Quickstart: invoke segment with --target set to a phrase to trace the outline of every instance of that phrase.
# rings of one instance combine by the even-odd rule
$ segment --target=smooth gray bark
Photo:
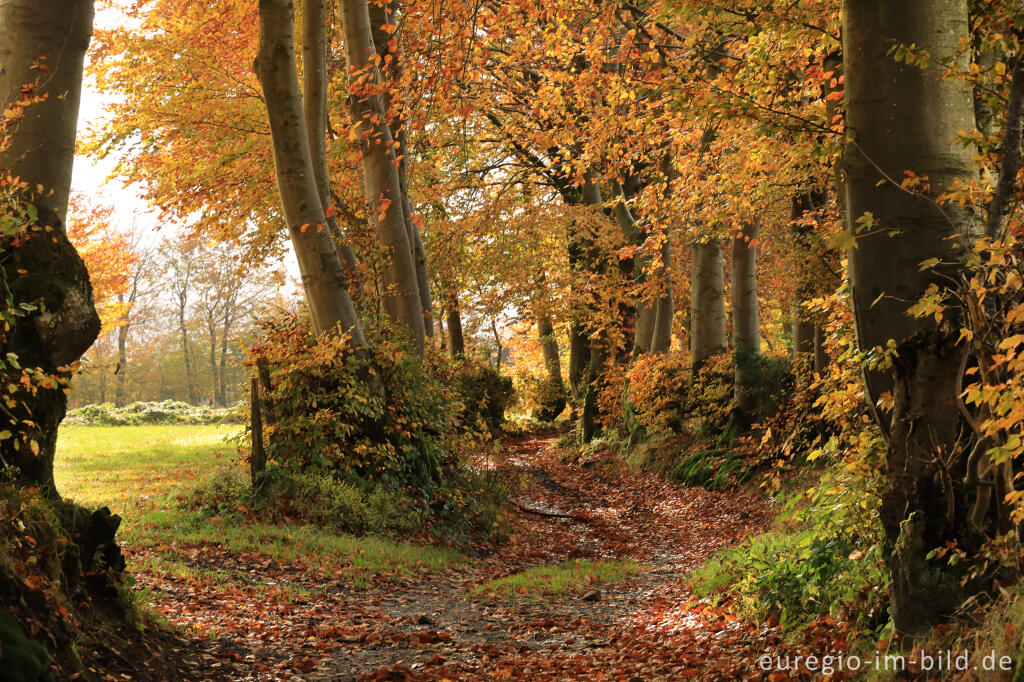
[[[759,355],[761,351],[761,343],[756,268],[756,259],[757,249],[755,241],[759,232],[759,222],[753,221],[744,225],[742,233],[733,239],[731,258],[731,287],[734,348],[738,351]]]
[[[732,306],[733,346],[736,359],[734,365],[734,401],[737,408],[745,415],[750,416],[757,407],[751,366],[761,354],[761,341],[756,270],[756,242],[760,225],[758,221],[752,221],[744,225],[742,233],[733,238],[730,269]]]
[[[957,142],[959,132],[975,130],[972,92],[963,80],[945,77],[945,67],[898,64],[890,54],[893,46],[914,44],[931,55],[933,66],[962,53],[960,42],[969,34],[967,0],[923,0],[916,2],[892,2],[888,0],[844,0],[842,13],[847,135],[843,158],[848,229],[858,233],[858,220],[871,213],[875,226],[858,234],[858,247],[849,254],[856,328],[861,349],[885,348],[891,339],[897,349],[891,372],[866,372],[866,389],[872,404],[884,391],[892,391],[894,406],[890,421],[879,417],[881,427],[889,430],[885,486],[880,512],[890,554],[890,607],[896,632],[903,636],[918,636],[962,602],[963,594],[945,561],[927,560],[926,553],[951,541],[969,547],[963,510],[957,511],[959,477],[943,473],[963,469],[957,444],[962,429],[956,399],[960,352],[953,332],[960,313],[954,305],[946,309],[947,326],[939,326],[933,317],[919,318],[905,314],[931,285],[946,289],[959,272],[955,237],[972,238],[980,226],[966,210],[936,203],[935,196],[957,182],[969,182],[976,176],[971,149]],[[907,170],[928,177],[931,195],[919,196],[903,191],[898,185]],[[936,257],[942,266],[920,269],[921,261]]]
[[[703,242],[695,242],[691,248],[692,273],[691,278],[691,349],[693,366],[698,369],[711,356],[725,352],[727,347],[727,341],[724,296],[724,266],[720,239],[713,239]]]
[[[907,170],[927,176],[934,192],[975,176],[971,149],[957,142],[960,131],[975,129],[972,95],[965,83],[940,77],[941,67],[924,68],[894,62],[889,52],[895,44],[914,44],[931,52],[933,60],[957,53],[959,38],[968,34],[965,0],[929,0],[911,3],[893,3],[880,0],[848,0],[844,4],[844,58],[847,135],[843,161],[845,170],[844,187],[849,227],[857,236],[857,246],[849,255],[858,340],[862,349],[885,348],[889,338],[899,342],[931,324],[904,314],[936,278],[935,272],[918,268],[921,262],[934,256],[948,262],[956,259],[949,236],[968,232],[969,217],[951,206],[938,207],[931,197],[910,195],[898,186]],[[892,378],[883,372],[871,372],[865,377],[871,404],[892,387]],[[855,222],[870,212],[877,226],[865,231]]]
[[[655,353],[666,353],[670,351],[675,311],[672,276],[671,234],[666,233],[662,244],[661,255],[661,264],[656,274],[660,287],[659,295],[655,304],[655,318],[651,343],[651,351]]]
[[[409,140],[406,113],[400,110],[405,102],[395,102],[394,87],[402,82],[403,72],[401,45],[402,37],[400,29],[392,33],[384,29],[385,25],[400,27],[399,6],[397,0],[382,4],[369,2],[368,7],[374,44],[384,66],[383,75],[389,83],[383,95],[383,109],[388,112],[395,112],[389,124],[393,140],[397,143],[397,169],[402,198],[402,213],[413,257],[419,296],[424,318],[425,335],[429,338],[434,336],[433,305],[426,252],[420,229],[413,219],[414,215],[408,181],[409,169]]]
[[[353,347],[365,346],[365,339],[347,287],[347,277],[330,231],[316,180],[295,63],[294,32],[294,8],[291,0],[259,0],[260,44],[253,66],[262,88],[272,136],[276,176],[283,212],[288,225],[315,331],[319,334],[328,332],[337,326],[350,336]]]
[[[307,135],[316,184],[322,206],[326,212],[333,202],[327,162],[326,141],[329,118],[327,99],[327,85],[328,81],[326,24],[327,20],[325,0],[304,0],[302,18],[302,99]],[[358,265],[356,255],[347,241],[337,221],[333,216],[326,216],[326,223],[336,242],[338,252],[346,268],[354,272]]]
[[[386,111],[380,94],[357,93],[349,95],[349,107],[353,123],[357,125],[362,143],[363,187],[368,213],[380,244],[386,252],[387,262],[382,278],[384,309],[395,323],[406,329],[412,341],[422,355],[425,347],[425,323],[414,254],[414,245],[407,228],[403,193],[394,149],[395,141],[387,122]],[[359,89],[358,80],[365,77],[370,82],[380,82],[380,74],[372,63],[378,52],[374,42],[367,0],[341,0],[344,29],[345,54],[348,67],[350,87]]]

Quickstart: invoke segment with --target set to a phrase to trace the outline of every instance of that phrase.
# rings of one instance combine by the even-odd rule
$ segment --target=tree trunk
[[[709,357],[725,352],[727,343],[724,298],[724,266],[720,240],[715,239],[704,242],[697,242],[692,245],[691,310],[691,342],[692,362],[695,370],[700,368]]]
[[[537,316],[538,336],[542,349],[547,375],[547,381],[537,400],[537,406],[532,415],[541,422],[551,423],[562,413],[566,405],[567,396],[561,370],[561,364],[556,334],[551,318],[547,313],[542,313]]]
[[[450,357],[454,360],[464,357],[465,353],[465,346],[460,312],[457,301],[453,299],[449,304],[447,312],[448,341]]]
[[[379,94],[361,92],[360,78],[368,84],[379,83],[380,77],[373,62],[377,54],[370,21],[367,0],[343,0],[341,4],[344,24],[344,43],[350,83],[349,106],[353,123],[358,127],[362,142],[363,185],[368,214],[388,259],[382,277],[384,309],[394,322],[405,328],[421,355],[425,347],[425,330],[424,311],[420,295],[412,241],[406,225],[403,195],[394,147],[395,141],[387,122],[386,112]]]
[[[290,0],[259,0],[260,43],[253,67],[262,87],[272,138],[277,184],[284,214],[298,262],[306,297],[316,333],[323,334],[340,325],[342,331],[349,334],[354,348],[366,344],[347,286],[347,276],[327,224],[325,209],[318,191],[301,98],[294,54],[294,9]]]
[[[591,348],[589,338],[579,323],[571,323],[569,331],[570,348],[568,369],[570,388],[574,399],[578,401],[582,398],[584,392],[583,381],[586,370],[590,364]]]
[[[433,303],[428,268],[428,259],[426,254],[425,247],[419,227],[410,219],[413,235],[414,256],[418,289],[424,322],[425,337],[433,339],[434,335]],[[403,179],[403,195],[407,197],[407,182]],[[404,169],[405,163],[404,158],[399,165]]]
[[[866,372],[866,390],[872,405],[883,392],[893,390],[894,404],[886,462],[887,482],[880,512],[890,549],[891,607],[896,632],[912,636],[922,633],[959,600],[959,591],[944,561],[927,561],[926,552],[956,540],[965,546],[963,515],[957,504],[963,467],[956,445],[960,420],[955,395],[959,365],[954,334],[960,312],[948,307],[942,326],[933,318],[909,317],[906,312],[932,284],[944,289],[957,269],[958,255],[951,237],[972,231],[971,215],[955,206],[936,204],[934,197],[956,182],[969,182],[975,177],[971,148],[957,142],[958,132],[975,129],[971,90],[962,80],[943,77],[944,68],[899,64],[889,54],[894,45],[911,44],[929,52],[934,65],[960,52],[959,41],[968,35],[967,0],[923,0],[919,2],[892,2],[888,0],[845,0],[843,4],[843,42],[847,131],[844,159],[848,229],[857,234],[861,217],[871,213],[874,224],[858,236],[858,245],[849,254],[856,328],[861,349],[885,348],[891,338],[897,345],[893,372]],[[897,186],[907,169],[928,178],[932,196],[915,196]],[[921,270],[919,264],[931,257],[953,265]]]
[[[186,322],[186,313],[185,300],[180,298],[178,314],[179,328],[186,377],[187,389],[190,404],[198,404],[199,399],[195,383],[195,374],[191,359],[190,347]]]
[[[830,363],[825,344],[825,330],[820,322],[814,325],[813,346],[814,344],[814,371],[820,375],[825,373]]]
[[[761,345],[756,268],[756,241],[759,230],[759,222],[755,220],[745,224],[741,234],[733,238],[731,260],[731,281],[734,363],[734,401],[737,409],[747,417],[751,416],[757,407],[753,371],[753,365],[761,355]]]
[[[1005,218],[1011,206],[1018,176],[1021,168],[1021,154],[1022,122],[1024,122],[1024,52],[1019,48],[1014,60],[1010,93],[1004,125],[1000,154],[1000,167],[998,178],[988,210],[985,229],[985,235],[991,239],[996,239],[1002,236]]]
[[[118,329],[117,344],[118,351],[117,376],[115,395],[115,406],[122,407],[127,403],[127,375],[128,371],[127,367],[128,363],[127,356],[127,339],[129,328],[128,319],[121,319],[121,325]],[[123,301],[123,297],[119,297],[119,301]]]
[[[221,342],[218,375],[218,388],[216,401],[219,406],[224,407],[227,405],[227,356],[229,345],[229,339],[234,319],[235,309],[235,305],[234,301],[229,300],[226,306],[221,334]]]
[[[792,324],[793,350],[795,358],[808,357],[814,352],[814,340],[815,324],[807,317],[807,313],[804,309],[799,299],[793,307],[794,313],[794,319]]]
[[[383,109],[390,116],[389,127],[393,139],[397,145],[397,167],[399,186],[401,190],[403,219],[412,251],[421,306],[424,318],[425,337],[432,338],[434,333],[432,310],[433,306],[425,248],[419,228],[413,219],[413,209],[408,183],[409,144],[407,122],[403,110],[405,105],[404,92],[396,103],[393,88],[403,80],[403,70],[401,44],[402,36],[400,30],[391,32],[383,27],[390,26],[400,29],[401,22],[398,16],[399,3],[395,0],[382,4],[367,2],[374,44],[380,57],[380,64],[384,65],[383,76],[386,82],[383,94]]]
[[[649,287],[642,287],[641,294],[636,302],[633,325],[633,338],[632,353],[636,355],[651,352],[656,320],[656,309],[657,297],[650,294]],[[647,235],[638,226],[636,218],[626,203],[624,192],[620,186],[618,199],[612,211],[614,217],[624,237],[630,243],[642,248]],[[641,285],[647,280],[651,257],[641,248],[631,263],[626,264],[627,271],[631,271],[636,283]],[[601,204],[599,190],[588,203],[593,203],[594,198]]]
[[[657,274],[661,289],[655,305],[655,318],[651,349],[655,353],[667,353],[671,349],[671,345],[675,308],[672,279],[672,261],[670,233],[665,233],[661,251],[661,264]]]
[[[668,353],[671,349],[671,345],[675,308],[673,288],[672,267],[671,234],[666,224],[661,249],[661,262],[656,273],[659,285],[659,294],[655,304],[655,319],[651,350],[655,353]],[[668,201],[672,200],[673,182],[677,176],[675,166],[671,155],[666,153],[661,159],[660,166],[665,182],[664,198]]]
[[[821,276],[815,266],[816,252],[820,248],[819,239],[810,225],[801,221],[808,215],[816,212],[824,205],[825,195],[821,190],[812,189],[807,191],[802,191],[791,197],[791,225],[794,241],[794,251],[799,258],[796,269],[797,286],[793,309],[793,325],[792,330],[794,359],[801,359],[810,366],[814,345],[815,324],[803,303],[811,297],[816,287],[820,285]]]
[[[0,152],[0,170],[34,187],[44,188],[32,201],[38,212],[38,225],[54,228],[47,238],[31,238],[4,252],[2,289],[8,289],[14,304],[43,302],[45,309],[20,318],[4,340],[3,352],[16,354],[22,367],[37,367],[50,374],[70,378],[64,368],[79,358],[97,337],[101,325],[93,304],[91,287],[84,263],[65,236],[65,221],[74,155],[84,56],[92,34],[93,0],[7,0],[0,4],[0,94],[5,108],[23,99],[23,89],[38,81],[31,93],[46,99],[25,107],[7,149]],[[53,480],[53,462],[58,426],[66,411],[67,398],[62,388],[57,387],[19,396],[19,403],[0,420],[0,430],[11,430],[16,436],[0,441],[0,458],[17,469],[16,478],[56,495]],[[45,57],[46,74],[31,67]]]
[[[317,190],[324,211],[333,204],[326,154],[326,136],[329,120],[327,100],[327,51],[326,24],[327,20],[325,0],[303,0],[302,28],[303,63],[302,100],[306,131]],[[355,253],[349,245],[336,219],[332,216],[325,216],[327,225],[336,243],[339,256],[350,273],[355,273],[358,263]]]
[[[545,365],[549,380],[558,384],[563,384],[558,344],[552,321],[549,315],[541,314],[537,320],[539,339],[541,344]]]
[[[597,396],[608,361],[612,354],[607,338],[607,334],[600,330],[600,320],[598,330],[591,335],[589,342],[589,382],[585,390],[581,420],[581,434],[583,443],[589,443],[598,431],[598,411]],[[585,204],[596,207],[602,206],[603,202],[599,180],[591,174],[587,179],[582,189],[582,199]],[[589,271],[596,274],[603,274],[604,270],[598,255],[594,253],[594,246],[588,245],[586,261]],[[617,206],[625,206],[620,201]]]
[[[585,388],[584,401],[581,419],[581,435],[583,443],[589,443],[597,433],[599,427],[598,422],[599,411],[598,402],[598,394],[610,354],[608,350],[606,337],[602,335],[595,335],[590,342],[590,381]]]
[[[209,346],[208,357],[210,368],[211,391],[209,401],[215,404],[218,388],[217,345],[217,340],[216,329],[212,320],[208,320],[208,326],[209,330],[208,334]]]
[[[640,300],[637,305],[634,327],[633,355],[649,353],[652,348],[657,313],[654,302],[647,300]]]

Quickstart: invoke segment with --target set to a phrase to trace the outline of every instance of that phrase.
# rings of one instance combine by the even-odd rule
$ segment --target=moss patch
[[[541,600],[589,590],[594,585],[621,581],[644,570],[642,566],[630,561],[603,561],[575,560],[549,566],[535,567],[519,573],[483,583],[470,590],[469,596],[479,598],[512,598],[523,597],[535,600]]]

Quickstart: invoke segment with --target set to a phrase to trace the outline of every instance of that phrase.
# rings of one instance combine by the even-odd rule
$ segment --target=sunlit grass
[[[579,560],[564,562],[556,565],[537,567],[509,576],[489,581],[475,587],[469,593],[471,597],[500,598],[524,597],[538,600],[587,591],[598,584],[619,582],[644,570],[642,566],[630,561],[590,561]]]
[[[462,554],[450,549],[427,546],[368,536],[358,537],[346,534],[338,534],[312,526],[295,524],[277,525],[238,522],[234,519],[206,518],[196,512],[173,510],[148,514],[141,530],[129,536],[136,546],[153,548],[163,552],[170,550],[172,543],[178,546],[223,548],[236,555],[256,553],[284,565],[291,565],[310,569],[326,577],[345,578],[358,587],[365,587],[373,578],[382,576],[394,580],[409,578],[420,572],[433,572],[468,561]]]
[[[241,467],[236,446],[226,440],[239,433],[240,427],[231,425],[151,425],[106,427],[69,425],[60,428],[55,463],[55,482],[62,495],[87,507],[108,506],[130,524],[148,511],[165,506],[169,494],[227,468]]]
[[[178,507],[179,494],[225,469],[244,469],[235,445],[226,439],[238,433],[239,426],[211,425],[145,425],[108,427],[68,426],[61,428],[55,464],[56,485],[63,495],[87,507],[107,506],[124,518],[119,537],[131,549],[148,551],[140,569],[181,576],[186,573],[209,580],[223,580],[227,574],[197,568],[182,558],[186,548],[225,550],[236,555],[254,553],[283,564],[300,566],[325,576],[350,580],[355,586],[366,586],[377,576],[399,581],[422,572],[437,571],[468,560],[453,550],[373,537],[357,537],[301,524],[274,525],[250,522],[236,515],[220,519]]]

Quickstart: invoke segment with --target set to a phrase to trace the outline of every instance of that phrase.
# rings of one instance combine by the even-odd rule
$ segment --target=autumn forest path
[[[473,563],[395,585],[376,583],[367,590],[328,584],[297,571],[284,574],[294,596],[274,610],[255,603],[248,612],[269,614],[232,635],[201,643],[204,672],[231,679],[367,680],[614,679],[741,679],[754,672],[754,662],[774,637],[693,600],[684,578],[713,551],[766,528],[771,512],[763,499],[734,492],[713,492],[674,485],[654,476],[632,474],[617,467],[567,462],[555,438],[527,436],[508,439],[493,464],[515,488],[510,539]],[[504,592],[489,589],[490,582],[539,566],[573,566],[569,562],[608,562],[626,573],[606,583],[590,572],[563,594],[544,597],[525,587]],[[232,600],[274,598],[272,593],[234,589]],[[213,610],[226,603],[213,594],[199,600]],[[245,603],[228,605],[245,614]]]

